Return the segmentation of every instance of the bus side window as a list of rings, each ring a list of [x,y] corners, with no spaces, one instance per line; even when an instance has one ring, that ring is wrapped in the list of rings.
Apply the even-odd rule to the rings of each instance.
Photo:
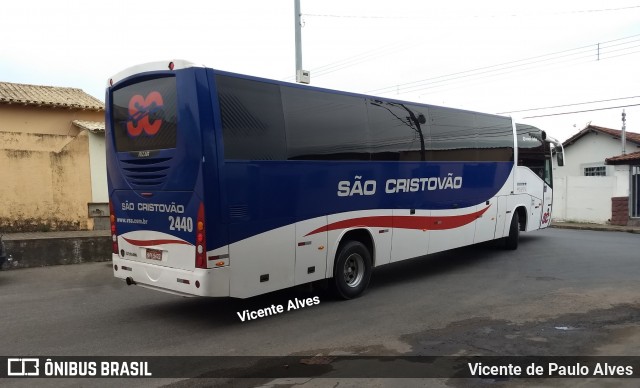
[[[225,159],[248,160],[286,160],[286,146],[280,89],[278,85],[226,76],[217,76],[216,81],[220,103]]]
[[[366,120],[366,110],[363,98],[319,91],[313,91],[292,87],[282,87],[282,94],[287,136],[287,155],[290,160],[370,160],[369,133]]]
[[[371,137],[371,144],[372,160],[417,161],[421,160],[421,151],[422,146],[420,136],[422,131],[422,138],[425,148],[429,148],[427,117],[428,111],[426,107],[414,107],[410,105],[376,99],[367,99],[367,113]],[[423,117],[425,122],[420,124],[420,128],[412,119],[411,114],[416,118]]]

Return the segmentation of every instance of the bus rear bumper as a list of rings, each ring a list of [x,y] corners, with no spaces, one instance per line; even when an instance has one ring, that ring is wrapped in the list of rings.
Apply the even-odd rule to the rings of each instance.
[[[186,297],[200,296],[217,297],[229,297],[229,282],[230,274],[229,267],[225,267],[209,269],[195,269],[191,271],[123,259],[113,253],[113,273],[116,278],[126,280],[128,284],[133,284],[152,289]]]

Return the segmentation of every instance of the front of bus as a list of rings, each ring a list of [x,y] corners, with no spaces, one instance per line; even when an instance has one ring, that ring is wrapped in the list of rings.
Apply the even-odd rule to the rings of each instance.
[[[207,82],[204,69],[186,62],[174,61],[137,66],[119,73],[109,80],[106,96],[106,152],[112,243],[113,270],[115,277],[125,280],[130,285],[135,284],[184,296],[225,294],[225,275],[223,270],[208,268],[206,237],[207,232],[203,177],[203,128],[211,125],[211,118],[202,116],[208,109],[199,109],[198,81]]]

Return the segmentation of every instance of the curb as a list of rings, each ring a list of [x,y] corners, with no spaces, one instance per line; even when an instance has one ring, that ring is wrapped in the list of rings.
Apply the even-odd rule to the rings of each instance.
[[[596,231],[619,232],[625,232],[637,234],[640,234],[640,227],[626,226],[605,225],[595,224],[573,224],[555,223],[551,225],[552,228],[563,229],[585,230]]]

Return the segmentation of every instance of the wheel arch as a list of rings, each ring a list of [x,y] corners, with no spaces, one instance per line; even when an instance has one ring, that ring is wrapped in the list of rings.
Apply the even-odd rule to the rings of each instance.
[[[371,264],[372,268],[375,267],[376,259],[375,241],[372,232],[367,228],[356,228],[343,230],[337,239],[331,254],[327,256],[327,261],[326,278],[330,278],[333,277],[333,271],[337,256],[343,244],[348,241],[359,241],[368,249],[370,254],[372,263]]]
[[[526,228],[528,220],[528,216],[526,207],[523,205],[519,205],[514,209],[514,214],[518,214],[519,227],[520,231],[526,231]]]

